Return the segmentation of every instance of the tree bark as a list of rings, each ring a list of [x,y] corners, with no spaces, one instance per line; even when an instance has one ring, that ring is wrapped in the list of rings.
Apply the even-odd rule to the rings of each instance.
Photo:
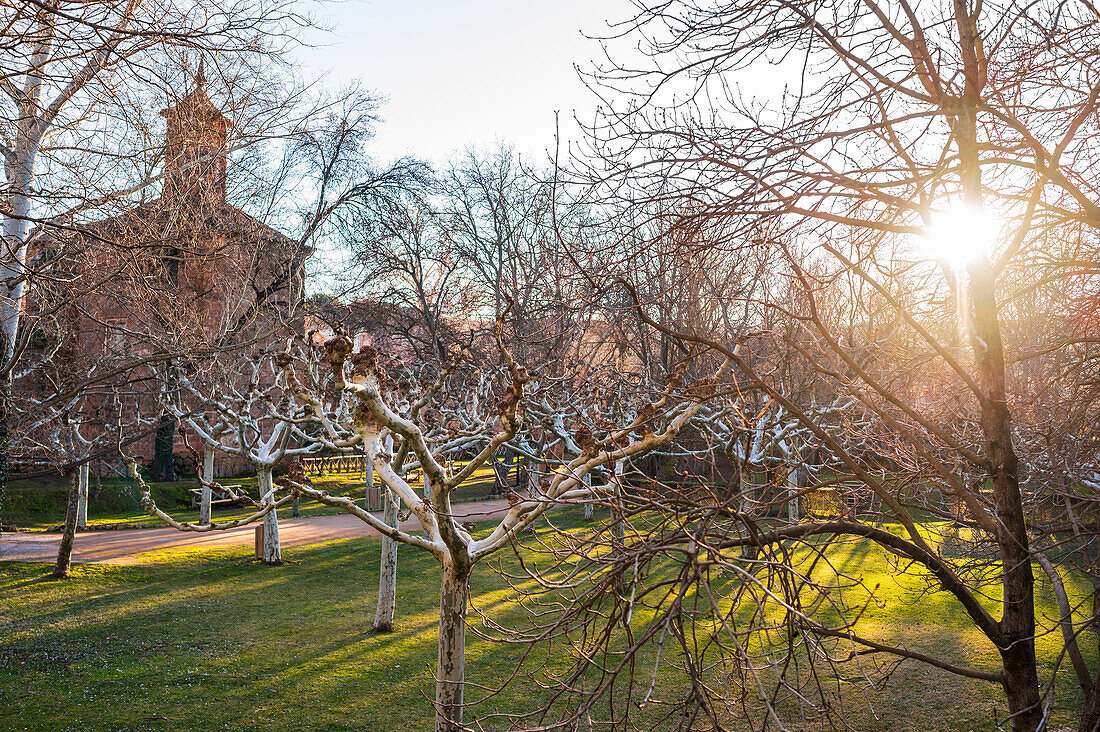
[[[436,732],[460,732],[462,728],[465,640],[466,619],[469,594],[469,568],[457,566],[449,560],[442,565],[436,699]]]
[[[998,644],[1005,675],[1004,686],[1014,732],[1032,732],[1038,729],[1043,717],[1035,648],[1034,582],[1030,551],[1018,477],[1018,459],[1012,442],[1011,417],[1007,402],[1004,358],[992,269],[986,257],[969,265],[971,342],[982,392],[981,415],[984,441],[983,450],[988,461],[998,523],[997,539],[1003,575],[1003,613],[1000,623],[1001,638]]]
[[[79,483],[78,472],[77,468],[70,468],[66,472],[69,484],[67,510],[57,557],[54,568],[50,576],[54,578],[66,578],[70,575],[72,552],[77,520],[77,510]]]
[[[1100,690],[1094,682],[1091,688],[1086,690],[1084,704],[1080,721],[1078,727],[1078,732],[1100,732]]]
[[[749,486],[745,479],[745,465],[738,461],[736,469],[736,480],[739,492],[738,509],[741,513],[745,514],[749,513],[750,503],[748,494]],[[754,560],[758,558],[759,554],[759,547],[754,544],[745,543],[741,548],[741,557],[748,560]]]
[[[380,573],[377,608],[372,630],[379,632],[387,632],[392,630],[395,610],[398,561],[398,543],[390,537],[383,537],[380,564]],[[387,526],[397,527],[400,507],[400,498],[386,487],[383,495],[384,509],[383,519]]]
[[[610,482],[614,492],[615,516],[613,516],[614,523],[612,529],[612,544],[617,550],[625,545],[625,511],[623,501],[623,491],[622,478],[625,465],[625,460],[618,460],[613,465],[613,471],[610,477]]]
[[[364,458],[364,479],[365,489],[363,507],[365,511],[373,511],[378,510],[378,506],[385,510],[385,498],[384,494],[387,489],[383,484],[376,493],[374,472],[374,468],[369,458]]]
[[[10,441],[10,425],[11,415],[10,408],[12,387],[11,372],[5,377],[0,377],[0,518],[2,519],[8,468],[8,461]],[[2,558],[3,538],[3,522],[0,520],[0,558]],[[0,343],[4,337],[0,330]]]
[[[211,521],[212,484],[214,480],[214,469],[215,451],[213,447],[207,446],[203,454],[199,524],[209,524]]]
[[[271,565],[278,565],[282,564],[277,514],[275,510],[271,510],[265,515],[263,520],[264,532],[263,563]],[[274,502],[274,496],[270,492],[272,488],[272,470],[270,465],[257,470],[257,478],[260,494],[262,498],[262,505],[268,505]]]
[[[1004,685],[1013,732],[1035,732],[1043,722],[1042,699],[1038,682],[1035,642],[1034,577],[1019,484],[1019,466],[1012,439],[1012,421],[1007,400],[1005,363],[996,292],[996,273],[989,260],[990,253],[983,253],[966,264],[968,279],[962,315],[966,324],[979,386],[983,448],[993,492],[998,527],[996,536],[1002,568],[1003,613],[999,624],[1000,638],[994,639],[1000,651],[1005,678]],[[979,33],[967,0],[952,0],[964,68],[964,88],[961,103],[946,112],[959,152],[959,171],[964,203],[980,211],[983,207],[982,172],[979,155],[976,114],[981,102],[981,88],[985,81],[978,58]]]
[[[1081,683],[1084,696],[1084,704],[1078,727],[1078,732],[1100,732],[1100,674],[1096,674],[1088,684]],[[1100,548],[1094,554],[1094,559],[1089,573],[1092,579],[1092,609],[1093,617],[1088,621],[1091,626],[1090,630],[1095,631],[1097,626],[1097,612],[1100,607],[1100,573],[1096,570],[1100,569]],[[1100,647],[1100,637],[1096,637],[1095,642],[1096,646]],[[1081,633],[1082,637],[1090,633]]]
[[[77,477],[78,485],[77,492],[76,529],[81,530],[86,529],[87,525],[88,494],[89,488],[89,465],[87,463],[80,465],[77,469]]]
[[[33,128],[35,122],[28,116],[19,120],[13,154],[8,159],[6,165],[6,180],[9,193],[6,200],[6,214],[3,221],[3,237],[7,254],[0,266],[0,278],[6,283],[4,287],[6,297],[0,299],[0,332],[3,342],[3,359],[6,363],[13,357],[21,316],[22,303],[26,280],[24,276],[28,235],[30,231],[32,207],[30,192],[34,184],[36,159],[40,148],[41,131]]]
[[[0,262],[0,278],[4,296],[0,298],[0,347],[3,357],[0,365],[7,365],[8,369],[0,379],[0,510],[2,510],[7,479],[13,415],[12,400],[15,349],[24,306],[24,293],[27,281],[26,272],[27,241],[31,228],[32,203],[30,194],[34,186],[36,161],[39,153],[43,130],[35,116],[26,114],[18,117],[10,154],[5,156],[6,199],[4,215],[2,219],[2,239],[6,254]],[[41,98],[37,93],[29,103],[36,108]]]

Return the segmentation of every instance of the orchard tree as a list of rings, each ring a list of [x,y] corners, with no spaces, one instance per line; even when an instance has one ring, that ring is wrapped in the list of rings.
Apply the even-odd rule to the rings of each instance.
[[[260,509],[269,509],[276,503],[273,473],[280,462],[316,452],[320,447],[305,435],[299,427],[302,418],[288,393],[282,388],[272,358],[263,356],[243,365],[243,372],[235,373],[231,370],[215,385],[205,389],[186,376],[177,376],[181,393],[178,401],[168,401],[167,408],[201,439],[206,451],[218,451],[241,458],[256,470]],[[277,565],[282,563],[277,512],[271,508],[262,514],[264,539],[262,562]],[[208,521],[199,525],[211,528],[228,528],[215,526]],[[214,486],[203,485],[204,493]]]
[[[522,422],[528,372],[514,361],[501,340],[502,318],[497,321],[497,344],[508,368],[509,384],[498,402],[495,417],[483,421],[477,433],[465,435],[477,439],[477,454],[461,468],[449,469],[426,441],[423,417],[415,422],[409,418],[411,404],[403,410],[381,398],[384,375],[379,368],[377,353],[371,347],[351,354],[351,344],[344,338],[332,339],[325,348],[334,386],[357,399],[356,422],[366,454],[384,485],[398,495],[416,518],[423,533],[411,533],[389,525],[358,506],[352,499],[331,496],[308,485],[301,476],[292,475],[280,482],[289,489],[331,506],[343,508],[386,536],[429,552],[441,565],[439,645],[436,685],[436,729],[461,730],[465,673],[465,632],[470,575],[478,562],[512,542],[517,535],[555,505],[591,495],[595,489],[583,480],[592,469],[621,461],[667,443],[698,410],[703,401],[682,395],[680,378],[670,378],[669,386],[659,398],[598,438],[588,434],[580,455],[546,475],[529,497],[514,494],[508,514],[483,539],[476,539],[455,519],[451,507],[451,492],[514,438]],[[400,436],[422,472],[425,490],[420,495],[393,467],[394,455],[385,449],[387,433]],[[282,360],[288,383],[308,403],[318,400],[294,374],[293,360],[287,355]],[[312,413],[324,423],[323,413]],[[331,424],[325,431],[336,433]]]
[[[299,465],[291,462],[288,476],[274,481],[262,478],[257,513],[229,524],[193,524],[175,521],[157,507],[132,458],[127,462],[142,488],[145,510],[181,531],[214,531],[262,520],[272,525],[275,508],[304,496],[350,512],[387,538],[428,551],[441,565],[439,645],[436,685],[436,728],[442,730],[461,730],[465,676],[465,635],[470,575],[478,562],[515,541],[518,535],[553,507],[607,493],[608,488],[592,485],[585,477],[595,469],[606,469],[668,443],[701,407],[712,387],[710,378],[684,388],[681,366],[653,401],[642,401],[628,412],[622,404],[617,425],[603,420],[596,430],[577,430],[575,458],[555,462],[527,496],[512,492],[508,514],[484,538],[476,540],[455,518],[451,506],[451,493],[516,438],[523,423],[529,373],[515,362],[503,343],[503,312],[494,329],[498,352],[505,365],[506,383],[490,391],[462,389],[446,387],[455,367],[441,370],[439,378],[415,389],[408,385],[389,388],[376,350],[366,345],[355,354],[347,337],[335,336],[320,350],[309,343],[296,357],[290,350],[275,357],[276,371],[269,373],[268,358],[256,359],[248,373],[224,378],[215,388],[201,388],[185,375],[177,376],[183,396],[169,407],[210,446],[239,453],[269,475],[273,463],[285,456],[310,454],[325,448],[347,450],[360,446],[384,486],[401,500],[420,525],[420,534],[402,530],[392,519],[375,517],[349,498],[332,496],[309,485]],[[207,414],[236,429],[236,446],[218,447],[214,427]],[[460,450],[474,453],[466,464],[451,463],[445,456]],[[419,493],[409,481],[412,469],[423,474],[423,489]],[[431,402],[440,393],[447,398],[437,405]],[[287,495],[275,498],[280,487]]]

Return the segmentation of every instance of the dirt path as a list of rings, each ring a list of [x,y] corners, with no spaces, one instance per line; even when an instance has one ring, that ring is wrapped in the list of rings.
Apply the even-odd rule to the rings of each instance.
[[[170,548],[202,548],[254,546],[254,525],[224,531],[204,532],[181,532],[169,527],[161,528],[86,532],[77,534],[74,542],[73,561],[115,564],[138,564],[143,553]],[[348,514],[283,519],[279,521],[280,542],[283,547],[301,546],[339,539],[378,536],[377,532],[360,520]],[[0,560],[42,562],[53,562],[56,558],[60,533],[41,533],[25,534],[5,532],[0,540]],[[505,499],[455,504],[455,517],[463,521],[478,521],[503,516],[509,507]],[[420,525],[414,520],[402,523],[402,528],[416,530]]]

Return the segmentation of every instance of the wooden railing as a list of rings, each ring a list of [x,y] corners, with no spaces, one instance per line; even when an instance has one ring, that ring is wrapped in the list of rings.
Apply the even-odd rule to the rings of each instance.
[[[319,477],[324,476],[336,476],[340,475],[351,476],[357,475],[364,480],[366,467],[365,456],[359,455],[340,455],[333,456],[305,458],[300,461],[307,476]],[[410,472],[405,476],[408,481],[415,482],[420,479],[420,470]],[[379,484],[379,480],[376,475],[374,483]]]
[[[339,474],[363,474],[366,468],[365,463],[365,457],[361,455],[339,455],[335,456],[306,458],[301,461],[304,470],[307,475],[317,476]]]

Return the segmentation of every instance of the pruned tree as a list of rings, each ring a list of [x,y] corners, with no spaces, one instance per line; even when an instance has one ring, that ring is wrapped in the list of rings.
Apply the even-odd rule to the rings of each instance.
[[[668,442],[697,411],[702,402],[682,395],[679,378],[673,378],[660,398],[633,419],[611,428],[602,439],[589,438],[581,455],[552,471],[528,497],[514,494],[508,514],[483,539],[475,539],[455,518],[451,510],[451,493],[458,486],[514,438],[522,422],[525,387],[531,377],[512,358],[501,342],[502,318],[497,320],[497,344],[507,365],[509,383],[496,406],[494,418],[484,420],[476,433],[462,436],[477,441],[477,454],[463,467],[450,471],[425,438],[423,417],[415,422],[409,418],[410,408],[388,403],[382,397],[383,374],[378,365],[378,353],[369,347],[353,354],[345,338],[335,338],[325,346],[334,386],[357,399],[356,422],[366,452],[383,484],[400,496],[422,528],[419,535],[390,526],[346,498],[334,497],[307,484],[300,475],[279,481],[289,489],[351,513],[385,536],[429,552],[441,564],[439,647],[436,683],[436,729],[461,730],[465,680],[465,634],[470,574],[479,561],[511,543],[519,533],[555,505],[584,497],[593,491],[582,478],[594,468],[619,462]],[[421,495],[392,467],[395,457],[385,449],[386,434],[398,435],[405,441],[401,450],[411,453],[423,474],[424,490]],[[287,380],[294,384],[307,403],[318,400],[293,373],[292,358],[282,358]],[[324,415],[314,408],[313,416],[325,423]],[[338,434],[334,426],[326,425],[328,434]]]
[[[242,374],[229,370],[218,384],[204,388],[186,375],[177,375],[176,380],[180,385],[180,394],[167,402],[167,408],[196,435],[201,439],[206,450],[218,451],[241,458],[256,470],[259,500],[253,502],[261,509],[264,539],[262,561],[266,564],[277,565],[282,563],[277,512],[273,508],[277,502],[273,474],[276,467],[285,460],[316,452],[320,447],[303,433],[299,426],[303,418],[282,385],[271,357],[261,356],[245,364]],[[173,523],[177,528],[185,527],[189,530],[216,530],[230,527],[211,523],[208,517],[197,525]],[[213,487],[204,481],[204,492]]]

